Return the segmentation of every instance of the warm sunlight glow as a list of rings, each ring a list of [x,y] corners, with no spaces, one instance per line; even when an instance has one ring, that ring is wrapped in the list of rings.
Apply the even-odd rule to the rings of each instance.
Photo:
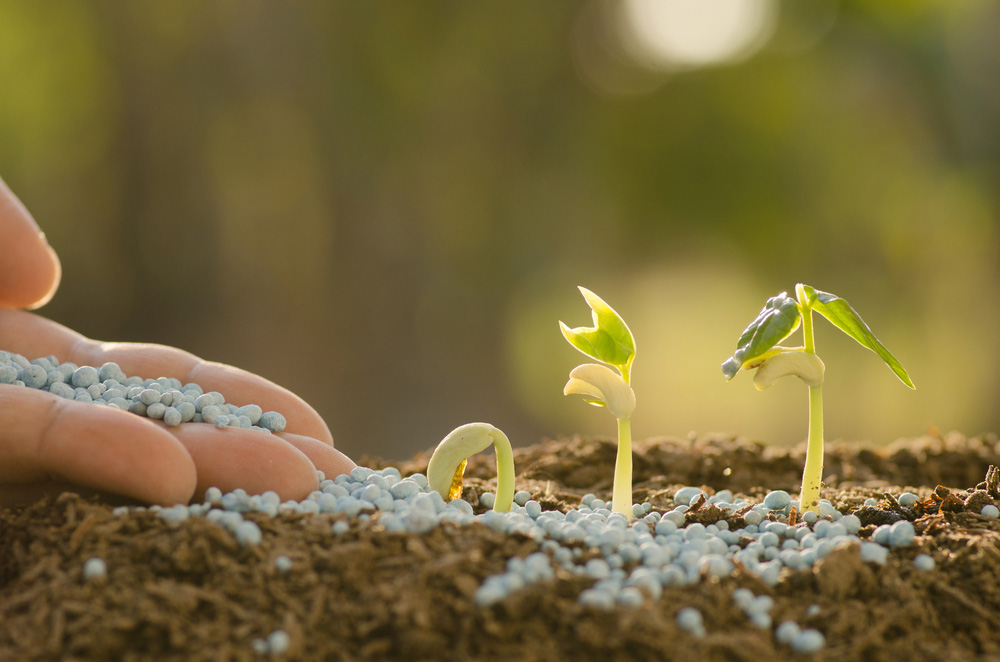
[[[622,4],[623,22],[623,36],[634,57],[643,64],[654,68],[669,69],[694,67],[744,60],[766,43],[773,31],[777,15],[777,6],[774,0],[624,0]]]

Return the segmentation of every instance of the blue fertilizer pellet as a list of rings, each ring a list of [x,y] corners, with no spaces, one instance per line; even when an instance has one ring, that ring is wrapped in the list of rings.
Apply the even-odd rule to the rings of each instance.
[[[272,632],[267,639],[268,650],[271,655],[280,656],[285,654],[288,650],[290,646],[290,635],[285,631],[280,629]]]
[[[906,520],[902,520],[892,524],[889,533],[889,545],[892,547],[902,547],[909,546],[913,541],[915,537],[915,530],[912,523]]]
[[[242,546],[255,546],[261,543],[262,538],[262,534],[258,525],[253,521],[245,520],[236,526],[234,533],[237,540]]]
[[[706,633],[704,626],[702,615],[696,608],[690,607],[685,607],[678,612],[676,618],[677,625],[682,629],[697,637],[704,637]]]
[[[775,637],[778,642],[786,645],[791,646],[798,637],[801,632],[800,626],[793,621],[784,621],[775,628]]]
[[[819,517],[828,519],[837,520],[841,518],[842,514],[838,511],[827,501],[821,501],[819,504]]]
[[[158,420],[163,419],[167,409],[167,407],[160,402],[156,402],[147,406],[146,414],[149,418]]]
[[[703,493],[701,489],[693,486],[681,487],[673,496],[675,505],[690,505],[691,501],[699,495]]]
[[[179,425],[183,422],[183,417],[180,411],[174,407],[171,406],[166,409],[162,417],[164,422],[167,426],[174,427]]]
[[[755,597],[752,591],[749,589],[743,587],[734,589],[731,595],[733,602],[739,607],[745,611],[753,602]]]
[[[979,514],[986,518],[997,519],[1000,515],[1000,510],[996,505],[988,504],[983,506]]]
[[[208,405],[201,409],[200,412],[202,419],[205,423],[214,424],[217,417],[222,415],[221,410],[217,405],[211,404],[213,405]]]
[[[107,573],[107,567],[106,563],[102,558],[96,557],[92,557],[85,562],[82,573],[84,578],[90,580],[106,577]]]
[[[100,367],[99,374],[99,379],[103,382],[112,379],[119,382],[123,381],[127,378],[117,363],[111,362],[107,362]]]
[[[194,402],[198,412],[202,412],[207,407],[217,408],[214,394],[208,393],[210,394],[203,394],[197,397]]]
[[[825,646],[825,638],[822,633],[814,629],[804,629],[795,637],[791,644],[792,650],[797,653],[806,654],[815,653],[821,651]]]
[[[525,490],[520,490],[514,493],[513,499],[515,503],[520,506],[524,506],[531,497],[531,493]]]
[[[262,414],[258,422],[259,426],[267,429],[275,433],[281,432],[285,429],[286,423],[284,416],[277,412],[273,411],[269,411]]]
[[[74,389],[69,385],[63,382],[54,382],[49,388],[50,393],[68,399],[74,399],[75,395]]]
[[[0,365],[0,384],[13,384],[18,378],[18,368],[10,365]]]
[[[641,606],[644,601],[644,597],[642,593],[638,588],[632,587],[624,587],[619,593],[617,599],[618,603],[624,606],[633,608]]]
[[[40,357],[42,358],[37,358],[30,361],[30,365],[40,367],[47,373],[54,368],[49,358],[45,357]]]
[[[861,521],[855,514],[847,514],[839,522],[845,529],[847,534],[855,534],[861,529]]]
[[[260,419],[263,414],[263,410],[259,405],[251,404],[238,408],[238,414],[247,416],[252,425],[257,425]]]
[[[97,369],[91,366],[83,366],[78,368],[73,372],[71,380],[72,385],[77,388],[86,388],[90,386],[95,385],[99,382],[99,375]]]
[[[763,501],[763,505],[770,510],[784,510],[791,502],[790,494],[783,490],[776,490],[767,494]]]
[[[865,542],[861,544],[860,553],[862,561],[869,562],[873,562],[883,566],[886,562],[888,557],[889,549],[875,542]]]
[[[190,402],[182,402],[177,408],[177,409],[181,415],[183,422],[188,422],[193,420],[197,412],[194,404]]]
[[[38,389],[44,387],[47,382],[48,374],[44,368],[38,365],[29,365],[19,371],[17,378],[24,382],[27,387]]]

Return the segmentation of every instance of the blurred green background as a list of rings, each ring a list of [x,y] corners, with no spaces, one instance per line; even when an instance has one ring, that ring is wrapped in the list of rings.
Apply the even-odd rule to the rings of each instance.
[[[806,436],[806,388],[790,379],[761,394],[744,374],[727,384],[718,367],[767,298],[802,281],[847,298],[912,374],[918,390],[910,391],[874,356],[819,319],[816,344],[827,365],[827,438],[886,443],[936,427],[971,434],[1000,429],[997,324],[1000,128],[1000,3],[988,1],[680,0],[426,2],[100,1],[5,2],[0,2],[0,173],[31,210],[63,260],[63,287],[42,313],[95,338],[166,343],[259,373],[301,394],[326,418],[339,447],[356,458],[367,453],[398,459],[432,446],[454,426],[479,419],[496,424],[519,446],[569,433],[613,434],[612,417],[560,393],[569,370],[584,359],[561,338],[556,320],[575,326],[591,323],[577,284],[595,290],[625,317],[637,337],[635,437],[728,431],[773,444],[795,444]]]

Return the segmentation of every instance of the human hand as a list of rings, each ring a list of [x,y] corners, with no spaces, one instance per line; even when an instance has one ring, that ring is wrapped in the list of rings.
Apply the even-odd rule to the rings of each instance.
[[[21,504],[68,489],[106,493],[168,506],[201,497],[207,487],[216,486],[226,492],[241,487],[251,494],[274,490],[284,499],[301,499],[317,488],[316,468],[331,476],[350,471],[356,464],[334,448],[330,430],[313,408],[289,391],[261,377],[227,365],[209,362],[176,348],[152,344],[96,342],[45,318],[16,308],[35,309],[50,300],[57,288],[62,274],[58,258],[25,208],[0,178],[0,348],[32,358],[54,355],[62,362],[99,366],[108,361],[118,363],[127,376],[172,377],[223,393],[228,402],[259,404],[263,409],[281,412],[288,422],[284,432],[277,434],[238,428],[220,429],[208,424],[184,424],[174,427],[116,409],[68,400],[43,390],[0,384],[0,506]]]

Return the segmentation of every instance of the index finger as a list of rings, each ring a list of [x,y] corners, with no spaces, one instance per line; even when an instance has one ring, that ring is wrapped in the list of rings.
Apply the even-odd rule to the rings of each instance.
[[[57,289],[61,275],[61,267],[58,258],[29,213],[0,178],[0,245],[4,248],[0,266],[0,307],[27,308],[37,308],[49,301]]]
[[[45,318],[24,311],[0,310],[0,348],[33,358],[53,354],[62,362],[99,366],[108,361],[117,363],[126,374],[147,378],[170,377],[199,384],[205,391],[219,391],[230,402],[237,404],[256,404],[266,411],[271,410],[281,413],[287,420],[286,432],[312,437],[333,446],[333,438],[325,422],[311,406],[290,391],[262,377],[225,364],[205,361],[188,352],[169,346],[140,343],[103,343],[91,340],[74,331]]]

